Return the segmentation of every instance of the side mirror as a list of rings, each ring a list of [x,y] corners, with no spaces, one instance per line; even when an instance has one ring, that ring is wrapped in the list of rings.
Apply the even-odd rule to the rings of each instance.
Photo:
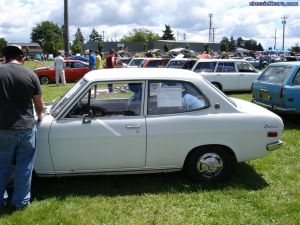
[[[82,123],[87,124],[91,123],[91,118],[94,118],[94,114],[92,110],[89,110],[89,114],[84,114],[83,117]]]

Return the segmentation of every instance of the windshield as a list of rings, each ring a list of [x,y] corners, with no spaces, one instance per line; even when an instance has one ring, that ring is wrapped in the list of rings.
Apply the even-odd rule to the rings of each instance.
[[[70,101],[82,88],[87,82],[86,80],[82,79],[79,81],[67,92],[65,94],[62,98],[60,98],[56,101],[51,109],[51,112],[50,112],[53,117],[57,116],[59,112],[63,109],[65,105],[67,105]]]
[[[221,95],[225,98],[232,104],[236,107],[237,107],[236,103],[229,97],[223,92],[210,82],[204,78],[203,79],[204,81],[214,89]]]

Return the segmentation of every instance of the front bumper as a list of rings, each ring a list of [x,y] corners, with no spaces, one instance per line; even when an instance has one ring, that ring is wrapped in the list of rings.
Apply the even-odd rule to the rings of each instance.
[[[280,140],[277,141],[272,143],[267,144],[266,148],[267,148],[268,151],[273,151],[278,149],[282,146],[283,142]]]
[[[259,102],[254,99],[252,99],[252,103],[254,103],[263,107],[269,109],[273,111],[286,112],[296,113],[297,112],[296,108],[285,108],[278,106],[274,105],[270,105],[260,102]]]

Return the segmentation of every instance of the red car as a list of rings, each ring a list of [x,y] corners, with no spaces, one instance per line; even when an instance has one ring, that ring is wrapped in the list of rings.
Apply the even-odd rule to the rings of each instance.
[[[88,63],[78,60],[64,60],[65,74],[66,82],[75,82],[79,80],[89,71],[89,67]],[[34,71],[38,76],[41,84],[48,84],[54,82],[55,82],[55,68],[54,64],[53,64],[49,66],[39,61],[35,61],[41,64],[45,67],[36,68]]]
[[[165,66],[168,62],[171,59],[167,58],[145,58],[142,63],[139,67],[146,68],[146,67],[149,68],[158,68],[165,67]]]

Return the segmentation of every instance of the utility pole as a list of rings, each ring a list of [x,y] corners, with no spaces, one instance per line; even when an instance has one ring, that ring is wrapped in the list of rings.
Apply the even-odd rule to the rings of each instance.
[[[274,49],[275,51],[276,47],[277,35],[276,37],[277,30],[275,26],[275,38],[274,36],[275,41],[274,45]]]
[[[65,56],[68,56],[70,53],[69,35],[69,29],[68,12],[68,0],[64,0],[64,46]]]
[[[212,19],[213,15],[211,12],[209,15],[209,40],[207,41],[212,42]]]
[[[282,50],[284,50],[284,46],[285,34],[285,30],[286,20],[288,17],[287,16],[283,16],[282,18],[281,16],[283,27],[283,39],[282,46]]]
[[[214,44],[215,40],[215,34],[216,28],[212,28],[212,41]]]

